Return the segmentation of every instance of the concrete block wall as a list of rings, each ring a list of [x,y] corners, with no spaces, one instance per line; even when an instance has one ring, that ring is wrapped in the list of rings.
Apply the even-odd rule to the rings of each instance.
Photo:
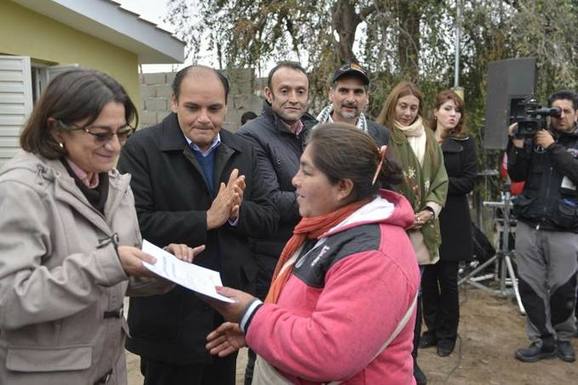
[[[229,79],[230,89],[228,103],[228,110],[224,127],[234,132],[240,127],[242,114],[248,111],[252,111],[259,115],[262,108],[262,100],[258,95],[255,85],[256,81],[253,68],[246,68],[242,69],[231,69],[224,71],[225,76]]]
[[[252,111],[259,115],[262,108],[262,100],[260,96],[260,92],[263,81],[255,78],[253,69],[232,69],[225,72],[230,84],[230,89],[227,108],[228,106],[224,128],[234,132],[239,128],[242,114],[247,111]],[[147,74],[142,74],[140,87],[141,95],[141,105],[139,111],[140,122],[139,127],[145,127],[159,123],[170,111],[170,107],[172,92],[171,86],[176,73],[149,73]]]
[[[170,83],[167,77],[172,73],[148,73],[146,74],[141,74],[140,82],[141,104],[139,111],[139,127],[141,128],[156,124],[162,120],[170,111],[170,96],[171,98]]]

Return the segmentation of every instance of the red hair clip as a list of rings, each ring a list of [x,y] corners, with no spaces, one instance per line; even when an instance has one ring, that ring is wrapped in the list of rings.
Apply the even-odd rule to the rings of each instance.
[[[388,146],[383,145],[379,150],[380,156],[380,160],[377,166],[376,171],[373,177],[372,182],[372,186],[374,185],[376,181],[378,176],[381,171],[383,164],[387,147]]]

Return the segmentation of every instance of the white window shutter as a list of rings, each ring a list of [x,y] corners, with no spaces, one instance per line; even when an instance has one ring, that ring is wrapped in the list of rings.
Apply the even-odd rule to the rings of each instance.
[[[32,109],[32,90],[30,57],[4,56],[0,56],[0,166],[13,156],[19,148],[19,136],[22,128]]]

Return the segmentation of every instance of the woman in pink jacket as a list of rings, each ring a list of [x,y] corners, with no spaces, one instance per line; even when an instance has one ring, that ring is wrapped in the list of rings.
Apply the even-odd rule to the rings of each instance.
[[[378,149],[370,137],[351,126],[333,123],[320,126],[313,131],[300,163],[300,169],[293,179],[302,220],[296,227],[279,260],[268,296],[264,304],[249,294],[229,288],[219,288],[221,293],[236,300],[235,304],[211,303],[230,323],[224,324],[208,336],[207,348],[214,354],[225,356],[247,343],[259,356],[255,368],[253,384],[323,384],[327,383],[415,385],[411,355],[416,298],[419,282],[419,274],[414,252],[405,230],[413,221],[413,212],[407,200],[399,194],[380,189],[380,184],[391,183],[399,179],[399,168],[384,159],[385,148]]]

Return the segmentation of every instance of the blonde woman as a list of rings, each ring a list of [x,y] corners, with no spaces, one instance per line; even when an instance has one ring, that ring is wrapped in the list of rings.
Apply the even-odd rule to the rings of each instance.
[[[414,223],[407,229],[420,265],[426,265],[436,263],[439,258],[439,248],[441,241],[438,217],[446,199],[448,184],[448,178],[444,165],[442,151],[432,131],[426,127],[422,118],[423,100],[423,94],[412,82],[402,81],[393,88],[386,100],[377,121],[381,124],[390,128],[391,136],[388,150],[390,155],[399,162],[403,170],[403,179],[398,189],[410,202],[415,213]],[[414,360],[414,373],[418,385],[427,383],[427,379],[417,364],[417,347],[421,330],[421,311],[418,305],[418,314],[415,331],[413,356]]]

